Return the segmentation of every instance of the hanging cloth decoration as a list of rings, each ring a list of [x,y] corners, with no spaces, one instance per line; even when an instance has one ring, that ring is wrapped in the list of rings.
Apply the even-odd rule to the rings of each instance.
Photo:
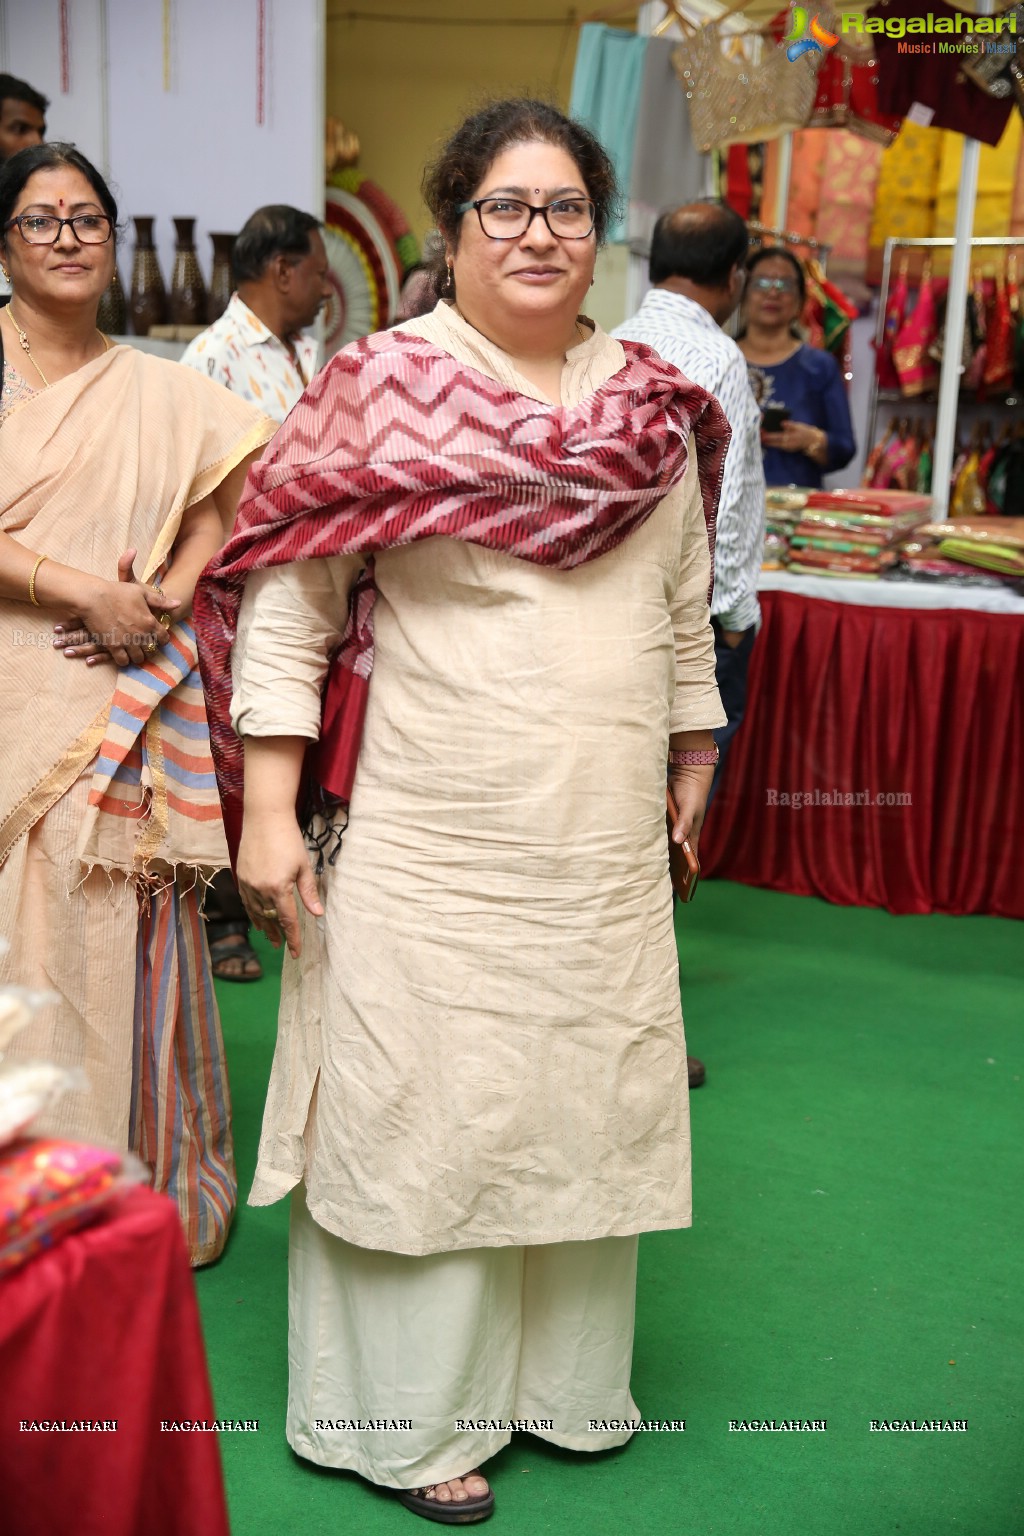
[[[1006,286],[1002,274],[997,274],[994,299],[988,321],[987,336],[988,344],[983,379],[986,390],[1005,395],[1012,388],[1014,333],[1013,323]]]
[[[876,344],[876,372],[880,389],[895,390],[900,389],[900,380],[893,358],[893,350],[897,336],[902,332],[906,319],[909,300],[908,275],[908,257],[904,255],[900,264],[896,281],[892,286],[887,301],[881,342]]]
[[[878,67],[873,36],[862,38],[857,34],[842,32],[840,18],[827,12],[821,18],[830,31],[839,35],[839,42],[823,57],[817,79],[817,89],[809,126],[846,128],[876,143],[886,146],[893,142],[902,127],[902,117],[881,112],[878,105]]]
[[[937,307],[930,264],[926,264],[922,276],[917,304],[896,338],[893,349],[893,359],[904,396],[918,396],[935,388],[939,369],[929,351],[938,336]]]
[[[979,274],[972,270],[970,282],[971,291],[968,297],[967,315],[972,335],[972,348],[970,360],[966,365],[962,385],[963,390],[977,390],[979,400],[984,399],[984,377],[987,367],[987,319],[982,280]]]
[[[672,62],[690,106],[692,135],[702,153],[734,144],[771,141],[807,125],[815,97],[818,70],[825,55],[819,50],[807,52],[790,63],[786,48],[757,32],[727,35],[714,20],[684,36],[673,52]]]
[[[257,0],[257,69],[256,92],[256,124],[261,127],[265,125],[266,69],[267,52],[266,43],[266,0]]]
[[[60,59],[60,85],[61,93],[67,95],[71,90],[70,67],[70,37],[69,14],[69,0],[60,0],[59,11]]]
[[[1018,281],[1017,252],[1012,250],[1008,264],[1008,296],[1013,324],[1013,384],[1016,389],[1024,389],[1024,302],[1021,297]]]
[[[858,308],[842,291],[838,286],[827,278],[818,260],[812,256],[805,263],[809,297],[818,309],[824,349],[840,357],[845,350],[845,339],[853,319],[857,318]]]
[[[163,0],[162,13],[162,81],[163,91],[168,94],[171,90],[172,78],[172,0]]]
[[[964,55],[962,67],[966,76],[989,96],[999,101],[1005,101],[1014,94],[1014,81],[1011,71],[1011,63],[1016,62],[1016,55],[986,51]],[[1024,37],[1024,4],[1018,4],[1011,13],[1013,19],[1011,36],[1019,39]]]

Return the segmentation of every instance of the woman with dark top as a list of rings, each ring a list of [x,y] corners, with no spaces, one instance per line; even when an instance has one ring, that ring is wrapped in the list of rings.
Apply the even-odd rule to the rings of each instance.
[[[802,265],[789,251],[770,246],[757,251],[748,261],[742,332],[738,343],[748,363],[752,387],[763,413],[773,406],[787,413],[777,430],[762,429],[765,477],[768,486],[792,484],[820,489],[824,474],[840,470],[854,458],[856,446],[846,393],[838,365],[829,353],[801,342],[796,327],[806,299],[806,285]]]

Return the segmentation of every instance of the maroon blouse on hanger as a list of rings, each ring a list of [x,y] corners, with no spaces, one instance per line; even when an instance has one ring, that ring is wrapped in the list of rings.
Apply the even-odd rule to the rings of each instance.
[[[994,146],[999,143],[1014,105],[1012,98],[996,99],[969,80],[957,55],[938,52],[938,44],[969,40],[970,34],[961,32],[925,34],[908,33],[901,41],[887,35],[877,34],[878,86],[878,106],[880,113],[897,115],[930,126],[949,129]],[[926,8],[920,0],[879,0],[868,15],[884,19],[921,19],[927,9],[936,17],[949,17],[954,24],[962,12],[940,0],[930,0]],[[899,53],[899,41],[905,45],[918,43],[928,47],[925,53]],[[991,41],[1013,42],[1013,35],[1007,31],[992,36]],[[921,111],[910,111],[916,103]]]

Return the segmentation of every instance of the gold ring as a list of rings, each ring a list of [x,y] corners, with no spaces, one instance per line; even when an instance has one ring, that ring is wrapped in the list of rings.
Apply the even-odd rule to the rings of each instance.
[[[145,653],[150,654],[154,653],[157,649],[157,642],[155,637],[150,637],[149,641],[142,646]]]
[[[266,918],[277,919],[279,915],[275,908],[263,908],[261,911],[261,915]]]

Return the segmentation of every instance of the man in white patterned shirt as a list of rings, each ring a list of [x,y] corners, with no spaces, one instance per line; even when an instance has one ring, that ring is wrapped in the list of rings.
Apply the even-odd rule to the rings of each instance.
[[[327,279],[328,263],[318,218],[288,205],[269,205],[256,211],[247,221],[234,244],[232,264],[237,287],[223,315],[191,342],[181,360],[261,408],[266,415],[282,423],[319,367],[319,344],[302,332],[312,324],[331,291]],[[263,975],[259,959],[250,942],[250,925],[230,870],[222,870],[207,889],[204,908],[213,973],[218,979],[242,982],[258,980]]]
[[[734,311],[742,295],[749,238],[745,222],[727,205],[708,202],[687,205],[661,216],[654,229],[650,257],[650,289],[637,314],[615,329],[613,336],[645,343],[719,400],[733,431],[726,459],[718,516],[712,620],[715,634],[717,681],[729,723],[714,732],[720,753],[712,793],[718,784],[728,747],[744,716],[749,658],[760,622],[757,586],[763,551],[765,523],[765,484],[760,437],[760,413],[749,382],[746,362],[736,343],[719,328]]]
[[[265,414],[281,423],[301,396],[319,365],[317,341],[301,333],[312,324],[331,292],[327,277],[328,263],[318,218],[287,205],[269,205],[253,213],[236,240],[231,260],[237,287],[223,315],[190,343],[181,362],[205,374],[261,408]]]

